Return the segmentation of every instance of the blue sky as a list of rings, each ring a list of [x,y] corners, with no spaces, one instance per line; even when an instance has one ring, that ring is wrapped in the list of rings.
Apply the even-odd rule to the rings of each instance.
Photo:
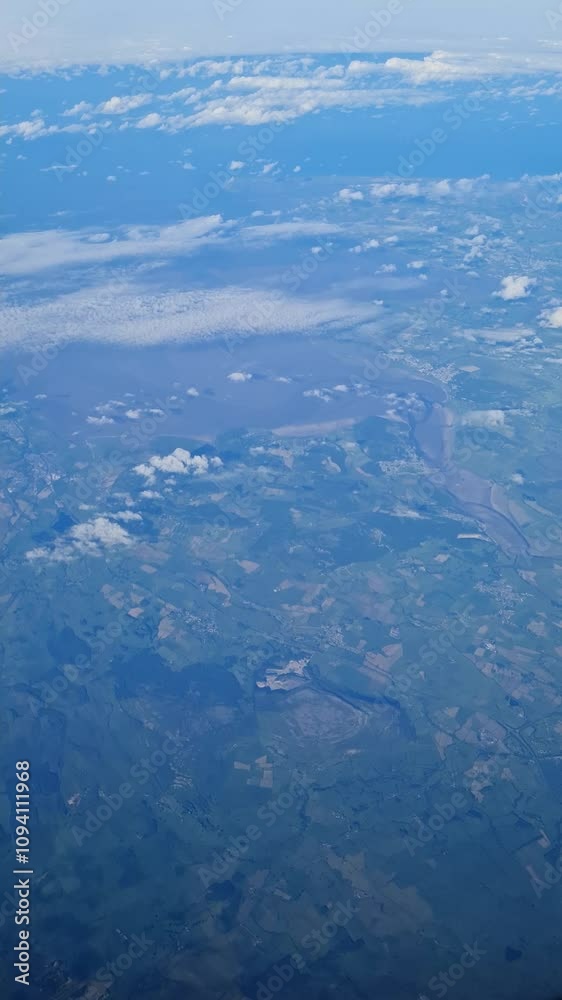
[[[39,61],[76,63],[119,60],[132,61],[141,57],[183,58],[189,55],[297,51],[339,51],[355,37],[360,40],[358,51],[426,51],[439,46],[458,49],[490,48],[525,50],[556,48],[562,44],[562,16],[558,10],[559,0],[544,0],[536,5],[526,0],[377,0],[308,0],[180,0],[162,0],[157,4],[143,0],[99,0],[93,5],[90,0],[22,0],[3,5],[0,14],[0,64],[22,64]],[[26,23],[28,36],[20,46],[13,36],[21,37]]]

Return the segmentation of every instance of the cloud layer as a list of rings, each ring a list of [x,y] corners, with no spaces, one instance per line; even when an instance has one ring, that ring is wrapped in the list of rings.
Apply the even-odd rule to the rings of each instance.
[[[182,292],[173,289],[151,293],[132,283],[113,283],[63,295],[41,304],[6,307],[0,311],[5,330],[4,346],[40,347],[44,343],[57,344],[79,340],[142,346],[165,342],[199,340],[221,335],[246,337],[256,334],[295,333],[340,330],[373,320],[380,310],[366,303],[354,303],[343,298],[327,297],[299,297],[234,286],[217,289]]]

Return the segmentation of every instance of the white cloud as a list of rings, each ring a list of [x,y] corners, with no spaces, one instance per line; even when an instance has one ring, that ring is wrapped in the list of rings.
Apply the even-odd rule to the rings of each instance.
[[[149,458],[148,462],[136,466],[133,471],[138,475],[144,477],[149,484],[153,484],[156,479],[156,472],[184,475],[190,474],[198,476],[208,473],[210,469],[217,469],[223,466],[222,460],[217,457],[208,458],[204,455],[193,455],[187,450],[177,447],[170,455],[164,456],[155,455]]]
[[[241,170],[245,165],[244,161],[242,161],[232,160],[229,166],[229,171],[234,171]]]
[[[142,517],[139,513],[128,510],[120,511],[112,515],[113,519],[127,522],[138,522],[142,521]]]
[[[74,117],[74,116],[87,114],[92,110],[93,106],[89,103],[85,101],[81,101],[63,112],[63,117]]]
[[[440,199],[444,197],[454,197],[461,198],[475,191],[485,190],[485,186],[490,179],[488,174],[473,178],[461,178],[456,180],[444,179],[437,181],[390,181],[383,179],[376,180],[369,191],[374,199],[415,198]]]
[[[316,79],[309,77],[299,81],[295,79],[287,80],[273,76],[264,78],[250,77],[244,83],[249,92],[237,93],[225,93],[211,100],[201,99],[191,115],[186,118],[185,127],[197,127],[213,125],[234,125],[255,126],[271,124],[287,124],[302,116],[329,109],[347,109],[380,108],[391,105],[413,104],[418,105],[428,103],[436,98],[404,87],[400,88],[361,89],[348,87],[345,80]],[[238,77],[234,82],[238,89],[239,83]]]
[[[437,50],[421,59],[394,57],[387,59],[383,66],[385,70],[399,75],[415,85],[436,84],[459,81],[484,80],[488,77],[508,76],[522,73],[528,74],[552,71],[557,73],[556,54],[521,48],[519,52],[506,50],[502,51],[478,52],[473,49],[460,52]]]
[[[242,229],[240,234],[242,238],[253,242],[270,241],[276,239],[288,239],[340,234],[342,228],[337,224],[318,221],[287,221],[246,227]]]
[[[46,559],[55,562],[65,562],[82,555],[86,555],[98,557],[103,555],[106,549],[118,546],[128,546],[132,544],[132,539],[124,528],[107,517],[98,516],[90,521],[72,526],[61,539],[57,539],[52,545],[29,550],[26,554],[26,558],[30,560]]]
[[[350,188],[342,188],[338,193],[338,199],[344,203],[348,203],[356,201],[364,201],[364,196],[362,192],[358,190],[354,190]]]
[[[541,325],[554,329],[562,329],[562,307],[557,307],[550,310],[545,310],[541,315]]]
[[[376,239],[371,239],[350,248],[350,252],[358,254],[366,251],[372,249],[376,249],[380,247],[380,242]]]
[[[466,425],[496,429],[501,428],[505,426],[505,413],[501,410],[485,410],[481,411],[472,411],[466,414],[463,421]]]
[[[394,57],[387,60],[384,69],[401,74],[417,85],[421,84],[447,82],[454,80],[472,79],[482,76],[482,69],[477,60],[472,59],[466,60],[447,53],[438,51],[431,54],[422,59],[413,59]]]
[[[207,290],[179,291],[172,289],[153,291],[129,282],[113,282],[54,297],[48,301],[18,306],[0,306],[0,346],[25,345],[29,347],[83,340],[92,342],[128,344],[133,346],[207,339],[227,334],[242,337],[260,334],[321,332],[325,334],[371,322],[380,312],[370,303],[326,296],[290,296],[283,293],[230,286]]]
[[[350,76],[355,76],[359,77],[364,76],[369,76],[376,72],[380,72],[380,63],[357,60],[352,60],[347,67],[347,74]]]
[[[473,341],[480,340],[495,344],[504,344],[511,345],[523,340],[532,340],[536,337],[534,331],[527,327],[517,326],[510,328],[497,328],[465,329],[462,334],[468,339]]]
[[[244,382],[248,381],[252,379],[252,374],[250,373],[236,371],[229,374],[227,377],[230,381],[235,382]]]
[[[417,182],[377,182],[371,188],[370,192],[373,197],[378,199],[393,198],[418,198],[421,194],[421,185]]]
[[[99,417],[90,415],[86,419],[87,423],[92,425],[101,426],[114,424],[114,420],[110,417],[103,415]]]
[[[528,297],[530,290],[535,283],[532,278],[525,276],[515,276],[511,275],[506,277],[501,280],[501,289],[493,294],[505,301],[511,301]]]
[[[316,398],[328,403],[332,401],[332,397],[329,389],[323,389],[316,388],[312,389],[303,391],[303,397],[312,398]]]
[[[120,115],[137,109],[151,102],[153,98],[151,94],[143,93],[145,94],[139,94],[121,97],[115,96],[101,103],[96,109],[97,112],[103,114]]]
[[[24,120],[11,124],[5,124],[0,126],[0,137],[9,136],[30,140],[58,133],[84,132],[82,125],[74,124],[66,126],[47,125],[44,119],[39,116],[29,120]]]
[[[162,116],[158,113],[154,112],[148,114],[135,123],[135,127],[139,129],[152,128],[160,126],[162,123]]]
[[[159,255],[176,255],[193,251],[216,237],[223,225],[221,216],[215,215],[195,218],[164,227],[139,226],[122,228],[114,235],[94,233],[84,230],[48,230],[10,234],[0,240],[0,270],[11,275],[34,273],[52,267],[110,262],[119,258]]]

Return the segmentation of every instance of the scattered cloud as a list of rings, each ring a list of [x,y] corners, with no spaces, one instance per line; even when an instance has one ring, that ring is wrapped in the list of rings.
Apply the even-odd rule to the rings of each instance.
[[[43,559],[53,562],[66,562],[81,555],[100,557],[110,548],[131,546],[133,540],[126,530],[109,517],[99,516],[89,521],[72,526],[62,538],[56,540],[52,545],[37,548],[30,550],[26,553],[26,558],[31,561]]]
[[[417,182],[377,182],[370,189],[371,196],[376,199],[395,198],[416,198],[421,196],[421,185]]]
[[[89,415],[86,419],[87,423],[96,426],[112,425],[114,422],[113,418],[104,415],[100,416]]]
[[[505,427],[505,412],[501,410],[491,410],[471,411],[465,415],[463,422],[469,426],[484,427],[490,429],[497,429]]]
[[[103,102],[95,109],[97,113],[115,115],[121,115],[137,109],[151,102],[152,98],[152,94],[140,94],[118,97],[120,96],[114,96]]]
[[[354,190],[350,188],[344,188],[339,191],[337,196],[339,200],[345,203],[348,203],[356,201],[364,201],[364,196],[362,192],[358,190]]]
[[[511,275],[506,277],[501,280],[501,289],[493,294],[505,301],[511,301],[528,297],[531,289],[535,283],[534,279],[527,276],[515,276]]]
[[[112,516],[115,520],[126,522],[142,522],[142,517],[139,513],[129,510],[115,512]]]
[[[151,485],[155,483],[157,471],[170,474],[189,475],[205,475],[211,469],[217,469],[222,467],[222,460],[216,456],[209,458],[205,455],[192,455],[190,451],[177,447],[172,453],[166,456],[153,455],[147,462],[137,465],[133,471],[138,475],[142,477]]]
[[[163,119],[159,113],[153,112],[148,114],[135,123],[135,128],[142,129],[158,127],[163,124]]]
[[[547,327],[554,329],[562,329],[562,306],[559,306],[552,309],[543,311],[540,318],[541,320],[541,325]]]

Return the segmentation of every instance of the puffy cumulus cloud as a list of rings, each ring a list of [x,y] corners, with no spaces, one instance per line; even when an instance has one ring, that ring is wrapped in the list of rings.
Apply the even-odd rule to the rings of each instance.
[[[465,195],[481,190],[490,179],[489,174],[478,177],[453,180],[445,178],[437,181],[407,181],[390,181],[383,179],[376,180],[370,190],[371,196],[376,199],[421,198],[436,200],[449,197],[455,197],[461,200]]]
[[[142,522],[142,517],[139,513],[129,510],[125,510],[123,511],[119,511],[111,516],[116,520],[127,522]]]
[[[345,203],[348,203],[356,201],[364,201],[364,196],[362,192],[358,190],[354,190],[350,188],[344,188],[339,191],[337,196],[339,200]]]
[[[347,67],[347,75],[351,77],[361,77],[373,75],[374,73],[379,72],[381,68],[381,64],[376,62],[361,60],[352,60]]]
[[[0,137],[8,136],[25,140],[32,140],[59,133],[73,133],[78,132],[84,135],[84,129],[82,125],[78,124],[72,124],[63,126],[53,125],[48,125],[43,118],[38,116],[31,119],[9,124],[0,125]]]
[[[350,248],[350,252],[357,254],[373,249],[378,249],[380,246],[380,241],[376,239],[369,239],[360,244],[354,246]]]
[[[88,415],[86,419],[86,423],[96,426],[101,426],[114,424],[114,419],[103,414],[102,416]]]
[[[494,293],[496,297],[503,299],[505,301],[511,301],[528,297],[531,289],[535,283],[534,279],[527,276],[515,276],[511,275],[506,277],[501,280],[501,289]]]
[[[230,373],[227,377],[229,381],[236,382],[244,382],[248,381],[252,379],[252,374],[244,372],[237,371]]]
[[[464,416],[463,421],[466,425],[478,427],[482,427],[494,430],[505,427],[505,412],[501,410],[476,410],[468,413]]]
[[[178,255],[191,252],[216,239],[224,223],[220,215],[196,217],[165,227],[140,226],[122,227],[113,234],[92,232],[87,230],[44,230],[9,234],[0,240],[0,270],[7,274],[16,275],[35,273],[45,269],[62,266],[109,263],[120,258],[153,256]]]
[[[147,93],[133,95],[118,97],[120,96],[114,96],[100,104],[96,109],[97,112],[102,114],[121,115],[137,109],[152,101],[152,95]]]
[[[312,78],[284,80],[277,77],[252,78],[246,80],[241,93],[225,92],[210,100],[205,96],[186,119],[185,127],[205,127],[211,125],[241,125],[246,126],[285,125],[302,116],[325,110],[379,109],[388,106],[411,104],[418,106],[432,101],[432,96],[403,88],[380,87],[380,89],[348,87],[345,81],[325,79],[317,80]],[[235,89],[239,88],[238,78],[235,82]]]
[[[99,516],[88,522],[73,526],[69,531],[69,537],[79,545],[88,548],[92,546],[102,546],[127,545],[131,544],[131,539],[125,530],[107,517]]]
[[[98,516],[89,521],[72,526],[62,538],[55,541],[53,545],[33,549],[26,552],[26,558],[31,561],[43,559],[53,562],[66,562],[81,555],[100,557],[106,550],[116,547],[127,547],[131,545],[133,540],[126,530],[114,520],[104,516]]]
[[[371,187],[370,192],[371,196],[376,199],[397,198],[415,198],[420,197],[422,190],[419,182],[377,182]]]
[[[162,124],[162,118],[160,114],[155,112],[146,115],[135,123],[135,128],[142,129],[158,127]]]
[[[456,52],[437,50],[422,58],[413,58],[391,57],[384,62],[384,70],[401,76],[408,82],[418,86],[422,85],[477,80],[483,80],[490,76],[496,77],[520,74],[532,74],[544,72],[558,72],[560,67],[556,65],[558,54],[538,51],[529,53],[506,50],[502,52]]]
[[[308,398],[315,398],[327,403],[332,401],[331,391],[328,389],[315,388],[313,389],[303,391],[303,397]]]
[[[157,472],[184,475],[204,475],[212,469],[216,470],[222,466],[222,460],[216,456],[209,458],[204,455],[192,455],[190,451],[177,447],[172,453],[166,456],[155,455],[149,458],[148,462],[137,465],[133,471],[138,475],[144,477],[148,484],[154,484]]]
[[[436,51],[422,59],[417,59],[394,57],[388,59],[384,65],[385,69],[392,72],[398,73],[416,85],[431,83],[448,82],[456,80],[468,80],[481,77],[484,71],[478,60],[472,59],[465,59],[461,56],[440,51]]]
[[[541,313],[540,321],[542,326],[554,329],[562,329],[562,307],[560,306],[550,310],[546,310]]]
[[[84,123],[99,120],[101,115],[109,117],[108,126],[114,117],[126,118],[121,127],[158,128],[172,133],[194,127],[212,125],[226,126],[236,124],[248,126],[283,125],[303,116],[325,109],[344,110],[367,108],[380,108],[390,104],[423,104],[433,99],[431,94],[421,94],[412,86],[389,87],[387,80],[378,90],[364,83],[364,78],[382,69],[382,65],[354,60],[347,70],[343,65],[328,67],[314,64],[313,60],[281,59],[247,62],[248,73],[237,72],[243,63],[217,63],[216,78],[208,89],[188,87],[164,94],[148,92],[110,97],[95,106],[83,100],[62,112],[63,117],[78,119],[80,123],[62,127],[46,125],[46,121],[21,123],[18,133],[25,138],[35,138],[53,131],[84,128]],[[142,118],[127,117],[155,100],[159,102],[170,114],[151,113]],[[194,66],[174,71],[177,78],[187,75],[208,75],[211,65],[209,61],[203,71]],[[191,106],[189,115],[184,113],[185,104]]]
[[[62,117],[72,117],[80,115],[88,114],[94,107],[88,102],[84,101],[81,101],[62,112]]]
[[[138,347],[152,344],[193,341],[225,336],[242,337],[283,333],[321,333],[327,336],[334,331],[354,329],[379,317],[380,311],[370,303],[348,298],[309,295],[291,296],[284,293],[232,286],[216,289],[199,289],[195,291],[179,291],[170,288],[154,291],[132,283],[114,282],[58,296],[48,301],[18,306],[0,306],[0,347],[23,345],[28,348],[40,347],[46,343],[59,344],[78,341],[125,344]]]
[[[209,59],[203,59],[183,67],[178,73],[179,78],[187,76],[194,77],[198,76],[209,77],[219,77],[231,74],[243,74],[249,64],[245,59],[223,59],[219,60]]]

